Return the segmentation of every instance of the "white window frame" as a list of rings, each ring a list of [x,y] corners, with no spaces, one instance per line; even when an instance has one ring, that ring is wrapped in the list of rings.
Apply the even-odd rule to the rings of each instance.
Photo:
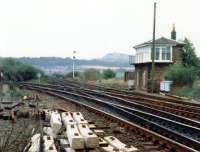
[[[136,58],[135,63],[145,63],[152,62],[151,55],[151,50],[152,46],[146,46],[143,48],[144,47],[140,48],[137,48],[136,51]],[[159,58],[157,61],[154,57],[155,61],[156,62],[172,62],[172,55],[173,57],[172,50],[172,46],[170,45],[158,45],[156,46],[155,47],[155,48],[159,48],[160,52],[159,50]],[[162,60],[162,48],[168,48],[166,47],[170,47],[170,60]],[[156,56],[156,51],[155,54]]]
[[[155,48],[159,48],[159,59],[154,61],[157,62],[172,62],[172,46],[156,46]],[[168,60],[163,60],[162,57],[162,50],[163,48],[167,48],[168,47],[170,48],[170,59]],[[155,54],[156,56],[156,51]]]

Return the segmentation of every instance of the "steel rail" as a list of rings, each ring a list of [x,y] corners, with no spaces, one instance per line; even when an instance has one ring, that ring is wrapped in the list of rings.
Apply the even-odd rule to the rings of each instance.
[[[157,115],[162,117],[167,118],[174,121],[189,125],[200,128],[200,122],[190,119],[173,114],[168,112],[162,111],[161,110],[146,106],[146,105],[139,103],[133,103],[128,100],[122,99],[124,98],[117,97],[107,94],[101,93],[103,92],[96,91],[85,89],[76,88],[70,87],[55,86],[49,85],[39,85],[44,87],[49,86],[52,88],[60,89],[65,90],[69,90],[73,91],[74,90],[79,92],[79,94],[87,93],[87,95],[92,94],[94,98],[95,94],[97,97],[102,96],[108,98],[110,99],[108,100],[114,100],[112,99],[118,100],[118,104],[122,104],[122,105],[126,104],[128,106],[132,108],[135,108],[149,113]]]
[[[109,92],[113,93],[117,93],[127,95],[135,95],[143,97],[151,98],[154,99],[167,101],[173,103],[178,103],[186,105],[194,106],[195,107],[199,107],[200,109],[200,104],[192,102],[188,102],[182,99],[175,97],[159,96],[152,94],[140,92],[134,91],[121,90],[112,88],[110,88],[102,86],[95,85],[84,83],[83,86],[86,87],[94,89],[96,89]],[[64,85],[64,84],[68,85],[70,84],[72,86],[79,86],[83,85],[79,82],[75,81],[64,80],[55,78],[50,78],[49,82],[54,81],[55,83],[59,83],[60,81],[60,84]]]
[[[183,102],[179,103],[167,102],[169,101],[155,99],[151,98],[143,97],[135,95],[125,95],[121,93],[116,93],[104,91],[104,93],[111,95],[117,96],[123,98],[128,99],[134,102],[140,103],[144,105],[164,111],[168,112],[185,117],[190,118],[196,120],[200,120],[200,108],[193,105],[187,105],[187,103]],[[80,85],[79,88],[81,88]],[[72,84],[71,86],[73,86]],[[75,86],[77,86],[76,84]]]
[[[73,93],[68,93],[64,91],[52,89],[53,88],[49,88],[34,86],[27,86],[26,84],[26,87],[34,87],[36,89],[42,89],[44,90],[58,92],[64,94],[72,95],[78,97],[77,101],[79,99],[80,101],[80,97],[88,100],[89,99],[98,104],[101,103],[101,105],[103,105],[107,107],[110,106],[112,110],[116,110],[116,106],[115,108],[113,108],[114,106],[109,103],[105,102],[104,101],[91,98],[85,96],[81,96]],[[188,144],[189,142],[190,146],[196,147],[194,148],[196,149],[200,149],[200,143],[197,141],[191,138],[183,136],[183,135],[176,132],[172,132],[171,130],[171,132],[168,136],[170,135],[171,138],[171,136],[175,139],[181,143],[186,143]],[[163,134],[165,135],[168,130],[165,128],[161,126],[150,121],[148,121],[146,120],[146,123],[144,117],[142,120],[138,115],[134,115],[134,116],[138,118],[139,117],[140,119],[139,123],[140,122],[143,122],[144,124],[147,123],[148,122],[152,128],[153,125],[153,128],[157,128],[156,130],[158,131],[163,130],[167,130],[167,131],[162,131],[162,135]],[[124,120],[126,117],[125,115]],[[119,110],[118,112],[120,112]],[[133,116],[133,114],[131,115]]]

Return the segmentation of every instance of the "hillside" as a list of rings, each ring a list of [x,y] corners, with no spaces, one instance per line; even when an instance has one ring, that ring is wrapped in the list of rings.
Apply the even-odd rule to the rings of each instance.
[[[75,61],[77,66],[86,66],[84,65],[91,66],[98,66],[115,67],[130,67],[128,60],[128,55],[124,54],[112,53],[113,54],[108,54],[103,57],[104,58],[96,59],[87,60],[83,59],[78,59]],[[68,66],[72,64],[72,59],[68,57],[68,58],[50,57],[42,57],[38,58],[22,57],[23,58],[18,58],[21,62],[29,64],[40,67],[49,68],[47,67],[64,66]]]
[[[127,54],[119,53],[111,53],[107,54],[99,60],[110,62],[116,62],[127,63],[129,59],[129,56]]]

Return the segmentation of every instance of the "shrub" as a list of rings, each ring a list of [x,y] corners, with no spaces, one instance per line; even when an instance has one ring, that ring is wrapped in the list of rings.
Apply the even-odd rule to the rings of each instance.
[[[56,78],[62,78],[63,80],[64,76],[65,75],[58,73],[53,73],[52,76]]]
[[[103,72],[103,78],[108,79],[115,78],[116,74],[113,70],[109,69],[105,70]]]
[[[197,77],[197,70],[193,67],[186,67],[182,65],[176,64],[174,64],[170,66],[165,74],[165,78],[166,80],[170,80],[174,82],[175,84],[180,85],[192,85],[194,81]]]
[[[24,64],[12,58],[4,58],[6,59],[1,59],[0,66],[0,71],[3,72],[3,79],[7,81],[25,81],[29,80],[34,79],[36,78],[38,73],[40,72],[42,74],[44,73],[40,70],[30,65]]]
[[[73,72],[70,72],[66,74],[65,77],[68,78],[73,78]],[[74,74],[75,77],[80,77],[80,72],[75,71]]]
[[[93,80],[91,81],[98,80],[100,77],[100,72],[98,70],[94,69],[88,69],[84,71],[83,76],[84,78],[82,79],[89,80]]]

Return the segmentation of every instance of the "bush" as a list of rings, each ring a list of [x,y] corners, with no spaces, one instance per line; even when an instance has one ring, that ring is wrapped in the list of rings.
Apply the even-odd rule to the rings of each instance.
[[[68,78],[73,78],[73,72],[70,72],[66,74],[65,77]],[[80,77],[80,72],[75,71],[74,74],[75,77]]]
[[[83,76],[84,78],[82,79],[93,81],[98,80],[100,77],[100,72],[98,70],[94,69],[88,69],[84,71]]]
[[[62,78],[63,80],[64,76],[65,75],[58,73],[53,73],[52,76],[56,78]]]
[[[40,70],[30,65],[24,64],[14,59],[10,58],[4,58],[6,59],[1,59],[0,66],[0,71],[3,72],[3,79],[7,81],[25,81],[37,78],[37,74],[39,73],[43,74],[44,73]]]
[[[109,69],[105,70],[103,72],[103,78],[108,79],[115,78],[116,74],[113,70]]]
[[[175,84],[180,85],[192,85],[193,83],[197,77],[197,70],[193,67],[186,67],[182,65],[176,64],[174,64],[170,66],[165,74],[165,78],[166,80],[170,80],[174,82]]]

